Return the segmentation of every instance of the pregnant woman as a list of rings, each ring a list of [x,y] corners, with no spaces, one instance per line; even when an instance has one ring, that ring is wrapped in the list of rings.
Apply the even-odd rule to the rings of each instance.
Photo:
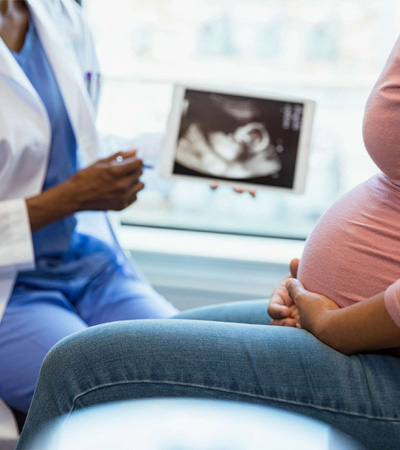
[[[148,397],[197,397],[236,400],[277,407],[324,421],[352,435],[370,449],[399,449],[400,435],[400,359],[393,349],[400,346],[400,145],[400,43],[399,39],[367,104],[364,127],[364,134],[367,150],[382,172],[347,194],[326,213],[309,238],[299,268],[297,259],[291,262],[291,279],[282,280],[272,294],[268,310],[272,325],[287,326],[265,326],[270,320],[266,315],[266,302],[250,302],[203,309],[181,314],[177,320],[140,321],[98,326],[65,339],[50,352],[44,363],[32,406],[18,448],[27,449],[36,431],[45,429],[51,419],[83,407],[111,401]]]

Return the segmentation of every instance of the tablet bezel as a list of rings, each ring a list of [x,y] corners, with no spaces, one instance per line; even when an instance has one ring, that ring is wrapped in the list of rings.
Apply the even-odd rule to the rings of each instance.
[[[160,172],[162,177],[183,180],[189,180],[205,182],[209,184],[215,184],[229,186],[239,189],[252,190],[270,190],[300,194],[304,193],[311,142],[313,121],[315,110],[315,102],[313,101],[294,97],[284,96],[257,91],[233,89],[215,88],[209,86],[189,85],[185,85],[179,84],[174,86],[171,109],[168,120],[167,130],[164,142]],[[181,122],[183,102],[185,98],[186,90],[193,90],[208,93],[213,93],[239,96],[294,103],[300,103],[304,105],[301,127],[299,134],[299,142],[295,165],[295,170],[292,188],[248,183],[244,181],[226,180],[211,177],[180,174],[173,173],[177,146]]]

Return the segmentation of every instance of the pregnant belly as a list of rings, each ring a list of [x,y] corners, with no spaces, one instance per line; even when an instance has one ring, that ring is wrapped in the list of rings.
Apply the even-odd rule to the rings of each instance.
[[[400,277],[400,188],[393,184],[381,173],[349,192],[330,208],[317,224],[306,243],[299,269],[298,278],[308,290],[322,294],[333,300],[342,308],[380,293]]]

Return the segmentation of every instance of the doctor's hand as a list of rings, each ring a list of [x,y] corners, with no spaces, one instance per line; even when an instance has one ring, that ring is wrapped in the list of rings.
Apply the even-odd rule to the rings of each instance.
[[[107,158],[100,160],[88,167],[79,171],[73,176],[57,186],[51,188],[32,198],[26,199],[26,202],[32,233],[54,222],[80,211],[91,210],[105,211],[110,210],[120,211],[136,201],[138,193],[144,188],[144,184],[139,180],[143,169],[143,162],[136,157],[136,150],[125,152],[119,152]]]
[[[79,211],[92,210],[102,210],[100,211],[112,210],[119,211],[124,209],[137,200],[137,194],[144,188],[144,184],[139,180],[143,172],[143,163],[141,159],[136,158],[136,150],[125,152],[120,152],[101,160],[86,168],[79,171],[71,178],[67,182],[70,188],[70,195],[76,203],[76,209]]]
[[[290,270],[291,274],[283,278],[275,288],[271,294],[268,309],[268,313],[272,320],[270,325],[296,327],[296,324],[299,323],[299,312],[297,307],[293,300],[290,296],[287,289],[286,284],[289,279],[297,277],[297,273],[300,260],[296,258],[290,262]]]

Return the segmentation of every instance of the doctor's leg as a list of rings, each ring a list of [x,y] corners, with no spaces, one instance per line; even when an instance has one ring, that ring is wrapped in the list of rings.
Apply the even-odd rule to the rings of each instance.
[[[145,319],[159,319],[171,317],[179,311],[174,306],[154,290],[150,284],[134,266],[127,262],[127,266],[110,265],[104,268],[90,283],[83,294],[75,304],[76,309],[85,322],[91,326],[115,321]]]
[[[133,262],[127,261],[124,266],[114,263],[107,266],[91,281],[80,298],[74,303],[80,316],[91,326],[115,321],[160,318],[175,318],[255,324],[266,325],[271,320],[267,313],[268,300],[260,300],[228,303],[189,310],[178,314],[178,310],[169,302],[155,291]]]
[[[13,408],[26,413],[30,404],[43,359],[52,346],[64,337],[87,328],[87,324],[79,317],[64,296],[56,291],[44,292],[38,291],[34,292],[21,289],[16,289],[7,307],[2,321],[0,325],[0,360],[1,364],[0,377],[0,396]]]

